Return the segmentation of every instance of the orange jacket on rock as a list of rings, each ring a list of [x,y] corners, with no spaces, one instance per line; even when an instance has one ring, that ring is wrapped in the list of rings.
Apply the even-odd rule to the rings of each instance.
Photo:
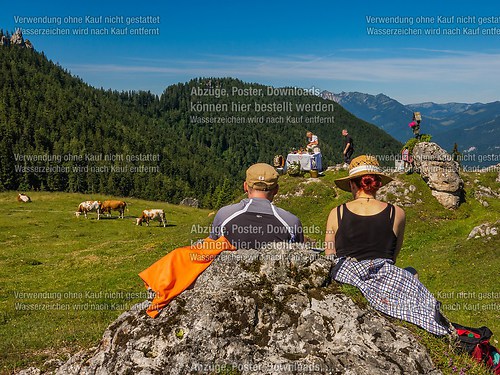
[[[191,285],[197,278],[212,262],[218,254],[225,250],[237,250],[225,237],[221,237],[216,240],[208,238],[198,244],[182,247],[175,249],[143,271],[139,275],[144,282],[146,288],[152,289],[155,293],[155,297],[149,307],[145,312],[154,319],[166,305],[175,297],[181,293]]]

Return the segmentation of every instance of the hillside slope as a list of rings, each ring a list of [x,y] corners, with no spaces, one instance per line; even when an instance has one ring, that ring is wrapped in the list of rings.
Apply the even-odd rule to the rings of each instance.
[[[14,192],[0,193],[0,203],[2,214],[0,218],[0,241],[3,245],[0,254],[0,374],[10,374],[14,368],[21,368],[32,362],[42,363],[49,358],[61,358],[66,354],[93,345],[106,326],[122,312],[147,297],[138,273],[176,247],[208,236],[209,211],[157,202],[126,198],[129,207],[124,219],[118,219],[115,213],[98,221],[95,213],[90,213],[87,220],[82,215],[78,218],[73,214],[79,203],[88,199],[116,199],[121,197],[98,194],[91,196],[77,193],[43,192],[31,192],[32,203],[22,204],[16,201]],[[156,221],[148,226],[135,226],[135,218],[139,216],[142,209],[161,208],[166,212],[167,227],[163,228]]]
[[[412,111],[397,101],[383,94],[374,95],[370,95],[357,92],[342,92],[338,94],[331,94],[325,91],[322,96],[333,100],[341,105],[347,110],[359,117],[371,123],[375,124],[402,142],[405,142],[411,135],[411,129],[407,128],[403,125],[411,120],[412,116]]]
[[[33,363],[39,366],[47,360],[68,352],[74,353],[78,348],[94,346],[105,328],[121,313],[146,297],[143,286],[137,274],[174,248],[207,236],[212,218],[207,211],[155,202],[129,199],[130,209],[124,220],[114,218],[97,221],[91,213],[89,219],[72,215],[78,203],[89,198],[102,200],[116,197],[62,193],[32,193],[33,204],[21,204],[15,201],[15,192],[0,193],[0,203],[4,214],[0,216],[0,241],[5,244],[0,252],[0,357],[4,370],[25,367]],[[393,187],[380,194],[382,198],[402,206],[408,215],[405,240],[397,265],[412,266],[418,270],[422,281],[443,305],[443,311],[453,321],[472,326],[488,325],[496,335],[493,342],[497,347],[500,333],[500,319],[498,280],[500,235],[494,235],[466,240],[474,226],[488,222],[498,228],[500,220],[500,199],[493,194],[500,194],[500,186],[494,173],[464,173],[463,177],[468,200],[455,211],[446,210],[435,200],[427,186],[418,175],[399,175]],[[344,176],[345,172],[328,172],[321,179],[283,176],[280,181],[280,192],[275,204],[296,214],[302,220],[307,236],[321,247],[327,216],[332,208],[351,199],[350,194],[335,189],[333,179]],[[144,208],[157,208],[167,211],[168,228],[159,227],[156,222],[149,227],[134,226],[134,219]],[[415,328],[415,334],[422,338],[431,351],[434,359],[445,373],[453,373],[443,352],[448,347]],[[69,306],[67,311],[57,306]],[[355,292],[353,298],[360,300]],[[474,375],[482,372],[467,372]]]
[[[197,79],[168,87],[160,97],[147,92],[115,92],[95,89],[47,59],[43,53],[17,47],[0,46],[0,189],[39,190],[111,194],[166,201],[175,203],[188,196],[197,197],[205,207],[217,207],[233,198],[243,179],[245,168],[258,161],[271,162],[274,155],[287,153],[290,149],[305,146],[305,131],[310,130],[319,135],[325,165],[341,162],[341,129],[348,126],[356,141],[358,151],[376,154],[399,153],[400,143],[376,127],[358,119],[338,105],[314,96],[289,93],[267,95],[267,86],[246,83],[232,78]],[[195,117],[214,118],[238,117],[242,122],[217,124],[196,122]],[[203,94],[206,88],[227,89],[229,95]],[[251,88],[263,91],[262,95],[251,94]],[[324,123],[323,118],[335,119]],[[274,106],[282,103],[287,107]],[[276,123],[266,123],[270,119]]]

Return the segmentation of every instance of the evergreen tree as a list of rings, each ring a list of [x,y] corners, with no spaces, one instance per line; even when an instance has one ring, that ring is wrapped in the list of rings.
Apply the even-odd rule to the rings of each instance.
[[[319,136],[325,166],[341,161],[341,128],[346,127],[356,129],[356,148],[364,153],[379,154],[397,153],[401,145],[381,130],[356,118],[335,103],[313,96],[223,96],[219,97],[192,95],[192,90],[199,88],[225,89],[230,93],[233,87],[267,89],[262,85],[245,83],[235,78],[199,78],[167,87],[160,96],[144,91],[129,91],[121,92],[93,88],[46,58],[43,53],[16,46],[1,46],[0,52],[0,189],[42,189],[93,194],[101,193],[161,200],[176,203],[188,196],[197,197],[203,206],[217,208],[231,201],[240,190],[246,168],[256,162],[271,162],[275,154],[286,154],[289,149],[305,145],[305,131],[310,130]],[[306,116],[335,117],[335,123],[302,123],[206,124],[193,122],[191,116],[206,117],[235,116],[247,119],[255,117],[268,118]],[[290,102],[294,105],[291,112],[254,111],[237,112],[230,109],[233,102],[252,105]],[[91,159],[95,155],[115,155],[123,158],[134,155],[159,155],[159,161],[103,161]],[[159,173],[132,173],[112,172],[104,167],[119,166],[138,167],[158,166]],[[191,101],[229,106],[228,112],[191,111]],[[300,112],[294,106],[298,104],[313,104],[319,102],[332,105],[334,112]],[[35,171],[16,172],[16,166],[35,168],[40,167],[69,169],[50,173]],[[47,161],[15,160],[15,155],[30,156],[55,156],[61,159]]]

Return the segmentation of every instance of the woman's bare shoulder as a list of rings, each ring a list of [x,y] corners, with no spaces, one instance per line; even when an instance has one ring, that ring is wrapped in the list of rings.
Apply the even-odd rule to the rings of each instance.
[[[406,214],[405,215],[405,211],[400,207],[394,204],[396,217],[398,217],[402,219],[404,219]]]
[[[338,207],[342,206],[340,205],[338,206],[337,206],[331,209],[330,213],[329,214],[329,218],[336,219],[337,217],[337,213]]]

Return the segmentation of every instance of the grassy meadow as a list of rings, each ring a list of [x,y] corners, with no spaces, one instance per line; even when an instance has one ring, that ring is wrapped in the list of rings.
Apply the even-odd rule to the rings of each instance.
[[[2,192],[0,196],[0,289],[0,372],[7,373],[33,365],[40,366],[49,358],[65,358],[68,354],[97,344],[105,328],[122,312],[146,298],[138,273],[176,247],[188,244],[193,240],[206,237],[207,233],[192,229],[208,228],[212,219],[206,210],[127,198],[130,212],[125,212],[125,219],[117,219],[118,213],[98,221],[95,213],[90,213],[88,219],[73,215],[78,205],[83,200],[103,200],[117,197],[63,193],[28,192],[34,202],[26,204],[17,203],[15,192]],[[498,285],[500,265],[500,235],[466,240],[473,227],[486,222],[494,223],[500,219],[500,199],[484,198],[490,204],[486,207],[473,197],[479,185],[490,186],[495,192],[500,190],[493,173],[477,174],[464,174],[467,201],[455,212],[442,208],[418,175],[403,175],[399,177],[406,185],[413,185],[417,188],[409,197],[412,205],[404,207],[407,214],[407,226],[404,245],[397,263],[403,267],[411,265],[419,271],[420,279],[443,304],[443,311],[452,321],[471,326],[487,325],[496,334],[492,341],[497,347],[500,334],[500,289]],[[327,216],[332,208],[351,199],[348,194],[333,188],[333,180],[346,172],[329,172],[319,179],[282,176],[276,204],[298,215],[312,240],[323,241]],[[409,327],[429,349],[434,360],[444,373],[453,373],[453,366],[466,370],[467,374],[487,374],[468,359],[451,353],[446,342],[406,323],[398,323]],[[150,227],[135,225],[134,219],[146,208],[162,208],[166,211],[168,227],[164,228],[153,222]],[[355,299],[361,299],[358,291],[345,287],[346,292]]]
[[[208,217],[209,211],[157,202],[150,202],[133,199],[123,199],[130,205],[124,219],[117,219],[118,213],[113,211],[111,218],[102,218],[98,222],[96,213],[89,213],[86,220],[82,214],[78,219],[74,213],[79,203],[88,199],[103,200],[117,197],[61,193],[28,192],[33,203],[18,203],[14,192],[0,193],[0,298],[0,371],[7,373],[34,363],[39,365],[49,358],[57,357],[97,343],[105,328],[122,312],[128,309],[135,303],[146,299],[144,286],[137,274],[176,247],[189,244],[191,240],[207,237],[205,233],[192,232],[192,224],[209,225],[212,219]],[[135,225],[135,217],[139,216],[142,210],[149,208],[163,208],[167,217],[167,227],[163,228],[158,222],[151,222],[149,227]]]

